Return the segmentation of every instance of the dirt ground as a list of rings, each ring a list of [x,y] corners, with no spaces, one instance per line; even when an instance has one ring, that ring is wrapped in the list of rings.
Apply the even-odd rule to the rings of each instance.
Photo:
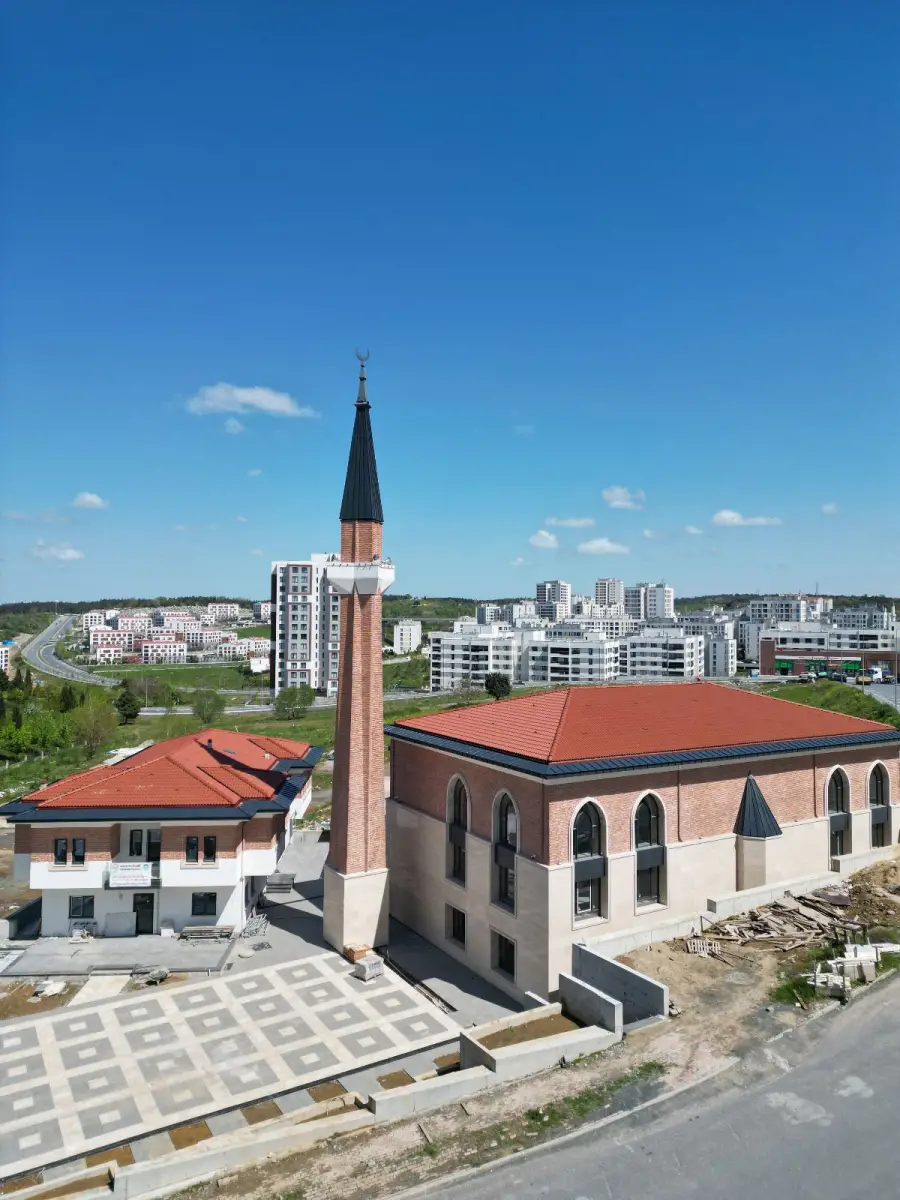
[[[80,989],[83,983],[67,983],[66,991],[58,996],[36,997],[32,995],[35,985],[35,980],[11,980],[0,984],[0,1021],[21,1017],[31,1017],[67,1005]]]

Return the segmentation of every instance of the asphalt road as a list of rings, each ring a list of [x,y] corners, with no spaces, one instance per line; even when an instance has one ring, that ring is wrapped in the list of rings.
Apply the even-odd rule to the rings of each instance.
[[[33,638],[22,650],[22,655],[27,663],[47,674],[70,681],[95,685],[114,686],[116,681],[92,674],[57,657],[55,653],[55,645],[75,619],[70,613],[56,618],[47,628]]]
[[[832,1200],[867,1200],[900,1195],[900,1151],[895,1140],[900,1096],[900,981],[894,980],[837,1014],[825,1016],[813,1041],[813,1031],[777,1041],[753,1055],[758,1065],[744,1068],[739,1086],[707,1087],[703,1101],[690,1100],[692,1093],[525,1157],[518,1156],[455,1185],[432,1185],[427,1194],[454,1200],[656,1200]]]

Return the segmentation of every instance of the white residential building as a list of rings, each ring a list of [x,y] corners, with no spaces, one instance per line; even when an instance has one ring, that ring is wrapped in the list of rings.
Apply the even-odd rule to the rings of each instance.
[[[101,642],[95,647],[94,654],[95,661],[99,664],[121,663],[123,656],[123,651],[121,645],[115,644],[108,644]]]
[[[790,595],[763,597],[750,601],[748,614],[749,620],[757,622],[764,622],[772,620],[802,622],[807,620],[807,603],[805,597]]]
[[[503,605],[501,619],[514,626],[521,621],[533,621],[537,619],[537,611],[536,602],[531,600],[523,600]]]
[[[705,636],[705,654],[704,663],[706,676],[712,678],[726,678],[733,677],[737,672],[737,641],[732,637],[716,636]]]
[[[151,613],[153,625],[163,629],[168,622],[170,628],[172,623],[181,620],[199,620],[197,614],[186,609],[167,608],[163,608],[153,610],[152,615]]]
[[[0,644],[0,670],[7,674],[9,673],[11,657],[12,646]]]
[[[275,622],[271,685],[276,695],[284,688],[304,684],[329,697],[337,694],[340,642],[340,596],[327,581],[326,570],[329,554],[314,554],[306,561],[279,561],[272,564],[272,600]]]
[[[861,629],[894,630],[896,622],[895,611],[882,606],[866,605],[853,608],[846,608],[834,610],[831,615],[831,622],[835,628],[846,629]]]
[[[758,663],[760,656],[760,637],[766,627],[765,623],[742,618],[738,623],[738,648],[745,662]]]
[[[565,620],[570,616],[571,608],[569,601],[551,601],[538,601],[535,606],[537,615],[541,620],[553,623]]]
[[[646,616],[649,620],[675,618],[674,589],[663,582],[654,584],[648,583],[641,583],[636,586],[645,589],[646,603]]]
[[[252,610],[254,618],[260,622],[268,622],[271,616],[272,606],[271,601],[267,600],[254,602]]]
[[[520,634],[501,623],[483,626],[471,621],[456,621],[453,632],[442,631],[431,634],[431,691],[457,690],[467,678],[473,687],[482,687],[486,673],[497,672],[505,674],[514,682],[519,680],[521,672],[520,660],[524,635]]]
[[[571,611],[571,598],[572,592],[570,583],[560,580],[540,581],[536,586],[536,600],[539,612],[541,605],[552,603],[563,606],[563,617],[569,616]]]
[[[626,614],[637,620],[644,620],[647,616],[647,593],[645,584],[635,584],[624,588],[624,605]]]
[[[678,614],[677,624],[686,633],[694,635],[702,635],[708,638],[715,638],[736,639],[735,619],[732,615],[725,614],[721,608],[710,609]]]
[[[418,650],[422,643],[422,621],[411,619],[404,619],[397,622],[394,628],[394,648],[396,655],[409,654]]]
[[[624,609],[625,599],[625,585],[623,580],[610,578],[603,578],[595,581],[594,598],[596,603],[604,606],[621,605]]]
[[[504,613],[504,606],[491,603],[486,602],[477,604],[475,618],[478,624],[483,625],[487,625],[506,620]]]
[[[235,630],[225,630],[201,625],[197,629],[192,628],[185,631],[184,636],[187,643],[192,649],[212,649],[230,643],[238,642],[238,636]]]
[[[148,633],[153,626],[153,622],[149,613],[121,613],[110,622],[115,628],[121,630],[130,630],[134,633],[141,634]]]
[[[187,644],[183,634],[177,633],[166,633],[153,635],[144,640],[142,646],[142,664],[147,665],[179,664],[187,661]]]
[[[226,602],[210,602],[207,606],[208,618],[214,622],[238,620],[240,609],[238,603]]]
[[[833,598],[824,596],[812,596],[810,595],[805,597],[807,604],[807,619],[812,620],[823,620],[828,619],[828,614],[832,612],[834,608],[834,602]]]
[[[93,626],[90,630],[90,649],[92,654],[101,642],[108,646],[119,646],[125,651],[132,651],[134,647],[135,634],[132,630],[124,629],[115,629],[105,626]]]
[[[524,682],[543,683],[554,685],[587,684],[608,682],[616,678],[619,672],[619,644],[617,640],[605,638],[601,632],[567,628],[537,631],[526,635],[522,660],[522,676]]]
[[[237,638],[219,643],[218,648],[219,655],[222,659],[229,660],[265,656],[267,663],[271,644],[268,638]]]
[[[702,636],[685,634],[676,628],[671,631],[656,629],[647,629],[624,640],[622,657],[626,666],[625,672],[628,676],[651,677],[702,678],[705,670],[704,653],[704,640]]]
[[[81,622],[83,631],[86,635],[93,628],[99,626],[105,626],[107,623],[105,612],[100,610],[91,610],[82,614]]]

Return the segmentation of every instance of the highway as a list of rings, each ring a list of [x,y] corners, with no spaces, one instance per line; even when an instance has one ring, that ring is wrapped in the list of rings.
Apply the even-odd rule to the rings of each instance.
[[[733,1079],[692,1092],[599,1129],[595,1128],[527,1155],[518,1155],[456,1184],[430,1184],[426,1194],[448,1200],[708,1200],[824,1200],[872,1200],[899,1195],[900,1170],[896,1138],[897,1111],[900,1106],[900,1004],[900,982],[894,980],[802,1032],[755,1051]]]
[[[64,614],[54,619],[47,628],[33,638],[22,650],[22,656],[32,667],[52,676],[84,684],[110,686],[115,686],[117,681],[92,674],[57,657],[55,651],[56,642],[62,637],[76,618],[71,614]]]

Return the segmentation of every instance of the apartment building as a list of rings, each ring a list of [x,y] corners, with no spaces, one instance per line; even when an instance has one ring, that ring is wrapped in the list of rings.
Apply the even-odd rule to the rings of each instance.
[[[82,614],[81,621],[81,625],[83,633],[88,634],[91,629],[95,627],[107,625],[107,620],[105,612],[100,610],[91,610]]]
[[[658,619],[669,619],[675,617],[674,594],[674,589],[663,582],[655,584],[645,583],[636,585],[645,590],[646,615],[649,620]]]
[[[727,678],[735,676],[737,672],[737,642],[733,637],[719,636],[708,634],[704,636],[704,673],[707,678]]]
[[[830,620],[836,629],[866,629],[890,631],[896,627],[896,617],[895,610],[881,606],[871,605],[860,606],[833,610]]]
[[[409,654],[418,650],[422,643],[422,621],[411,619],[404,619],[397,622],[394,627],[394,649],[396,654]]]
[[[735,620],[734,615],[726,614],[720,607],[711,609],[679,614],[677,618],[677,624],[685,633],[716,638],[734,639],[736,637]]]
[[[162,629],[167,627],[171,628],[180,622],[186,621],[190,622],[199,620],[197,613],[186,609],[164,608],[157,608],[151,614],[153,626]]]
[[[158,665],[181,664],[186,663],[188,646],[183,633],[169,633],[153,634],[143,640],[141,651],[141,660],[144,665]]]
[[[8,644],[0,644],[0,671],[9,674],[10,668],[12,646]]]
[[[97,647],[101,642],[107,646],[119,646],[124,651],[131,652],[134,648],[136,634],[130,629],[115,629],[106,625],[100,626],[95,625],[90,627],[89,636],[90,651],[93,656]]]
[[[751,621],[758,622],[777,621],[802,622],[807,620],[807,603],[805,597],[798,596],[781,595],[763,597],[750,601],[748,608],[748,616]]]
[[[188,647],[205,650],[216,648],[229,643],[234,643],[238,641],[238,633],[233,630],[224,630],[219,628],[200,625],[188,630],[184,634]]]
[[[636,620],[645,620],[647,616],[647,601],[646,584],[637,584],[624,587],[624,606],[626,615]]]
[[[566,620],[571,614],[571,605],[569,601],[539,601],[535,603],[536,617],[543,621],[554,623]]]
[[[265,656],[267,660],[271,647],[270,639],[266,638],[236,638],[221,642],[218,647],[219,656],[226,660],[232,660]]]
[[[227,621],[235,621],[239,618],[240,609],[238,603],[226,602],[210,602],[207,606],[207,613],[209,618],[212,622]]]
[[[525,682],[562,685],[594,684],[608,682],[616,678],[619,672],[619,645],[616,640],[606,638],[601,632],[570,628],[558,628],[533,632],[526,635],[523,643],[522,676]]]
[[[624,612],[625,596],[625,585],[623,580],[610,578],[605,578],[596,580],[594,590],[594,599],[597,604],[608,607],[615,605],[621,605]]]
[[[310,773],[322,750],[304,743],[213,729],[157,743],[117,765],[101,766],[73,775],[4,806],[0,811],[14,828],[14,877],[42,894],[42,936],[63,938],[83,928],[96,935],[116,937],[180,932],[187,925],[229,926],[239,933],[291,838],[294,820],[305,812],[311,792]]]
[[[153,621],[149,613],[129,613],[121,612],[109,623],[117,630],[129,630],[136,634],[143,634],[149,632],[153,627]]]
[[[306,684],[320,694],[331,696],[337,694],[340,645],[340,595],[328,582],[326,571],[329,554],[312,554],[308,560],[273,562],[271,573],[271,602],[275,619],[270,671],[270,683],[276,695],[284,688]]]
[[[475,620],[480,625],[488,625],[508,620],[504,614],[505,606],[492,603],[479,603],[476,607]]]
[[[703,636],[689,635],[677,628],[670,630],[646,629],[623,640],[620,661],[625,669],[620,673],[638,677],[670,677],[688,679],[698,679],[703,677],[705,672],[705,649]]]
[[[272,605],[270,600],[258,601],[253,603],[252,610],[254,619],[260,622],[267,622],[271,619]]]
[[[745,662],[758,663],[760,658],[760,639],[763,631],[766,627],[765,623],[757,621],[752,621],[746,618],[741,618],[737,623],[737,633],[738,649]]]
[[[886,666],[896,673],[900,640],[894,631],[863,628],[840,629],[816,622],[785,622],[772,629],[763,629],[760,638],[760,671],[764,674],[798,675],[806,673],[838,670],[852,673],[875,666]]]
[[[560,580],[540,581],[536,586],[536,597],[537,607],[539,613],[541,605],[555,604],[562,607],[561,617],[565,618],[571,614],[571,601],[572,589],[569,583]]]
[[[505,624],[478,625],[475,621],[455,621],[453,633],[444,631],[431,633],[431,691],[457,690],[467,679],[474,688],[483,686],[485,675],[494,672],[506,674],[512,681],[518,681],[521,673],[522,636]]]
[[[118,663],[122,662],[123,656],[123,649],[121,645],[115,644],[108,644],[102,641],[97,643],[94,649],[93,654],[95,660],[98,665],[107,664]]]

